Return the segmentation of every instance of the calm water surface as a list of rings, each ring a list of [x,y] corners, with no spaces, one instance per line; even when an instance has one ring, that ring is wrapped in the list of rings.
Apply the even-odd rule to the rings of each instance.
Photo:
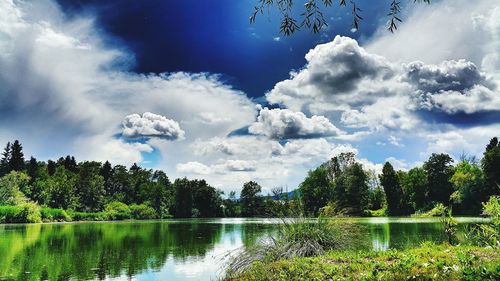
[[[14,225],[0,225],[0,280],[215,280],[223,274],[224,257],[230,251],[246,246],[250,246],[263,237],[276,231],[279,220],[269,219],[217,219],[197,220],[180,220],[132,222],[102,222],[50,224]],[[366,226],[368,241],[359,241],[360,245],[377,250],[385,250],[391,248],[401,248],[417,245],[424,240],[445,241],[438,218],[423,219],[407,218],[359,218],[353,220]],[[482,222],[480,218],[458,218],[462,228],[467,224]]]

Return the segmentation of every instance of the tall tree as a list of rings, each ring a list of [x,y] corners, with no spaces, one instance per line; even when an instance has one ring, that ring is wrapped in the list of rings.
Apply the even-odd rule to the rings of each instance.
[[[407,200],[407,204],[411,211],[415,211],[425,209],[430,202],[429,199],[428,180],[426,172],[422,167],[416,167],[411,169],[410,169],[404,178],[401,183],[405,197]]]
[[[429,190],[429,199],[434,202],[439,202],[448,205],[450,201],[450,196],[453,192],[453,187],[450,180],[454,172],[452,164],[454,160],[447,154],[437,154],[433,153],[428,160],[424,163],[423,167],[427,174]]]
[[[22,149],[23,149],[22,146],[18,140],[15,140],[11,147],[11,154],[8,165],[9,167],[9,171],[23,171],[25,163],[24,156]]]
[[[303,204],[304,210],[306,214],[315,216],[319,214],[319,209],[325,206],[330,201],[333,199],[333,191],[331,183],[328,177],[328,172],[326,168],[321,166],[311,171],[310,170],[307,176],[304,180],[299,187]]]
[[[193,213],[193,196],[192,187],[190,182],[186,177],[181,179],[176,179],[173,185],[175,192],[175,198],[172,213],[177,217],[187,218],[192,217]]]
[[[479,166],[477,164],[464,159],[456,167],[453,175],[450,180],[454,187],[454,192],[451,197],[454,204],[453,211],[461,214],[478,215],[482,208],[482,202],[486,202],[489,198],[489,189],[485,181],[483,173]]]
[[[368,199],[369,193],[368,180],[368,176],[360,163],[354,163],[347,167],[344,173],[345,177],[346,204],[346,210],[350,213],[359,214],[368,209]]]
[[[0,177],[10,172],[9,165],[10,160],[11,156],[11,144],[12,143],[8,142],[2,153],[2,157],[0,160]]]
[[[246,217],[253,217],[257,216],[262,215],[263,199],[260,195],[261,190],[262,190],[261,186],[257,183],[253,181],[249,181],[244,184],[240,196],[241,210],[241,214]]]
[[[80,164],[79,168],[77,188],[77,195],[79,199],[80,210],[87,211],[97,212],[102,210],[104,206],[105,201],[104,178],[99,174],[101,166],[101,163],[97,162],[91,162],[87,161]],[[72,167],[76,168],[76,165]]]
[[[384,190],[386,195],[387,205],[387,210],[388,214],[393,215],[402,215],[407,213],[403,206],[402,200],[404,195],[401,187],[399,181],[398,177],[392,165],[388,162],[386,162],[383,167],[382,172],[380,176],[380,182]]]
[[[52,160],[48,160],[47,165],[48,174],[49,176],[53,176],[55,174],[57,166],[56,162],[55,162]]]
[[[481,163],[483,171],[485,175],[486,183],[489,189],[489,195],[500,195],[500,143],[497,137],[493,137],[490,141],[485,150]]]

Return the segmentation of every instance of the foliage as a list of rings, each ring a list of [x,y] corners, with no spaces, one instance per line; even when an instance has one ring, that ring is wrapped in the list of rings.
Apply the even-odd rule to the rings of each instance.
[[[430,203],[429,198],[428,181],[426,171],[421,167],[416,167],[409,170],[401,183],[402,188],[409,207],[412,212],[423,209]]]
[[[0,179],[0,205],[15,205],[23,203],[27,201],[27,200],[21,190],[28,190],[30,178],[23,172],[12,171]]]
[[[34,203],[29,202],[25,203],[15,206],[0,206],[0,223],[37,223],[42,222],[42,219],[40,211],[40,207]]]
[[[153,208],[147,205],[143,204],[137,205],[138,204],[133,204],[130,206],[130,210],[132,218],[140,220],[143,219],[153,219],[157,218],[157,214]]]
[[[382,173],[380,176],[380,182],[385,191],[387,202],[387,213],[391,215],[401,215],[407,213],[403,205],[403,192],[401,187],[399,181],[398,177],[392,166],[389,162],[386,162],[383,167]]]
[[[301,184],[299,188],[301,193],[301,199],[303,203],[305,213],[313,216],[317,215],[321,207],[325,206],[332,199],[332,195],[333,190],[330,182],[327,175],[327,169],[321,166],[311,171],[310,170],[307,176]]]
[[[253,181],[251,181],[244,184],[241,193],[240,197],[241,207],[241,215],[248,217],[253,217],[257,216],[262,215],[260,211],[262,207],[263,203],[263,199],[259,195],[262,189],[260,185]]]
[[[440,220],[443,227],[444,232],[447,238],[450,245],[454,245],[454,242],[456,238],[455,236],[456,234],[456,228],[458,224],[458,222],[452,217],[452,213],[451,209],[447,208],[446,208]]]
[[[421,218],[430,217],[438,217],[442,216],[446,213],[446,209],[448,209],[441,203],[437,203],[432,209],[428,211],[423,213],[419,212],[417,212],[411,216],[418,217],[423,217]]]
[[[105,208],[105,211],[110,220],[117,220],[130,219],[132,215],[129,206],[124,203],[116,201],[115,201],[108,203]]]
[[[269,13],[271,9],[275,9],[280,16],[280,34],[290,35],[303,28],[310,30],[317,33],[328,26],[327,20],[325,19],[324,10],[333,6],[333,0],[306,0],[302,1],[303,10],[299,12],[294,9],[296,2],[291,0],[258,0],[250,17],[250,23],[255,22],[258,14]],[[351,26],[353,30],[357,30],[363,18],[361,14],[362,10],[357,3],[360,2],[355,0],[339,0],[338,2],[340,7],[345,7],[350,4],[349,10],[352,17],[352,22]],[[391,32],[397,31],[397,23],[402,21],[400,14],[401,14],[400,2],[396,0],[392,0],[388,8],[388,20],[387,29]],[[429,4],[431,0],[414,0],[414,2],[424,2]],[[298,19],[296,15],[298,13],[301,15]]]
[[[66,211],[62,209],[47,208],[45,207],[40,210],[42,221],[46,222],[56,222],[54,221],[61,222],[67,222],[72,221],[72,218],[68,215]]]
[[[450,180],[454,173],[453,168],[450,164],[454,161],[449,155],[445,154],[437,154],[433,153],[428,160],[424,163],[423,167],[427,174],[429,189],[429,197],[430,201],[436,202],[440,202],[446,205],[448,205],[450,198],[450,196],[453,192],[453,187]]]
[[[451,196],[451,198],[455,208],[462,214],[478,214],[481,209],[481,203],[487,200],[488,192],[487,188],[481,168],[476,163],[463,159],[456,167],[453,175],[450,180],[453,185],[455,191]]]
[[[406,250],[370,251],[332,251],[318,257],[298,258],[275,261],[257,261],[249,268],[239,275],[227,276],[227,280],[273,280],[359,280],[500,280],[500,254],[497,250],[470,246],[459,246],[439,245],[427,243],[420,247]]]
[[[488,195],[500,195],[500,189],[496,187],[500,185],[500,143],[497,137],[493,137],[490,141],[486,148],[481,161],[481,165],[484,172],[486,182],[487,182],[488,191]]]
[[[491,221],[488,223],[480,224],[469,229],[466,235],[467,240],[471,243],[482,246],[488,246],[496,248],[500,248],[500,197],[496,196],[492,196],[489,201],[483,204],[483,210],[485,215],[489,216]]]

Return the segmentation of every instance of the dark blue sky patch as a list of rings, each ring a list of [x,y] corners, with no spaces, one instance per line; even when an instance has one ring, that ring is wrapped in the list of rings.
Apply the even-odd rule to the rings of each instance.
[[[249,97],[259,97],[272,88],[277,82],[288,78],[290,70],[302,68],[305,63],[304,54],[317,44],[330,41],[338,34],[358,38],[367,38],[372,35],[379,21],[385,17],[387,5],[384,1],[360,1],[365,20],[360,31],[355,33],[350,32],[351,17],[349,9],[336,7],[327,9],[325,15],[329,22],[329,28],[319,34],[313,34],[304,30],[288,38],[279,33],[279,20],[275,14],[261,15],[255,24],[250,24],[248,18],[256,1],[213,0],[153,1],[121,0],[100,1],[96,0],[57,0],[69,17],[83,13],[95,15],[99,26],[108,36],[106,43],[113,46],[130,50],[135,55],[136,66],[131,70],[142,73],[155,73],[179,71],[221,73],[228,77],[234,87],[243,90]]]

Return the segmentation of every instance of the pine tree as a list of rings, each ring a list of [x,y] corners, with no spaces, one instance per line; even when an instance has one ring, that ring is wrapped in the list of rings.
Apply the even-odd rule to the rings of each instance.
[[[9,171],[20,171],[24,170],[24,164],[25,166],[24,159],[24,155],[22,151],[22,146],[18,140],[15,140],[11,147],[11,158],[10,156],[8,167],[9,165]]]
[[[27,169],[27,173],[29,177],[30,175],[30,183],[32,183],[36,180],[38,167],[38,163],[36,159],[32,156],[31,156]]]
[[[48,160],[47,167],[49,176],[53,176],[55,173],[57,167],[56,162],[52,161],[53,160]]]
[[[9,141],[4,149],[4,151],[2,154],[2,158],[0,161],[0,177],[10,172],[9,167],[9,163],[11,156],[11,145]]]

